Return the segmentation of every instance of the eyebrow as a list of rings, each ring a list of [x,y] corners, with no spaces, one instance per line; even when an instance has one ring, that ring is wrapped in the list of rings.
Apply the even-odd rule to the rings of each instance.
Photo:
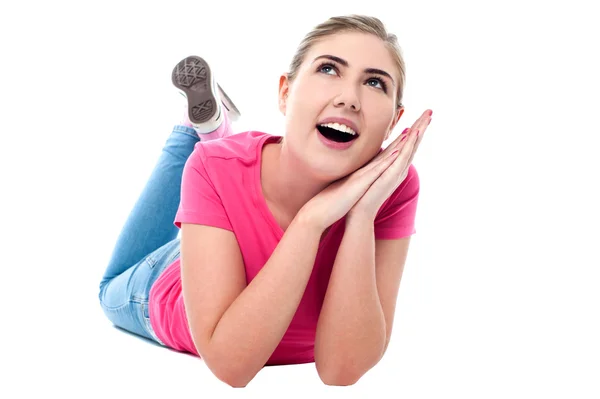
[[[317,60],[322,58],[329,59],[338,63],[344,66],[344,67],[348,67],[349,63],[345,60],[339,57],[333,55],[329,55],[327,54],[325,55],[321,55],[317,57],[313,60],[313,63]],[[395,82],[391,75],[387,72],[383,70],[375,68],[367,68],[363,71],[367,73],[377,74],[388,77],[392,82],[395,86]]]

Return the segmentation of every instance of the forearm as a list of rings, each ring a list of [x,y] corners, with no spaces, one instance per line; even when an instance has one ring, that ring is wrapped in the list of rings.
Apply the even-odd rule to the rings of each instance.
[[[380,359],[386,340],[385,320],[377,289],[375,267],[375,246],[373,220],[348,218],[344,235],[336,257],[317,327],[315,347],[315,361],[320,375],[324,375],[333,380],[350,380],[358,378],[377,363]]]
[[[227,365],[229,376],[244,385],[252,379],[266,363],[287,330],[300,302],[311,274],[322,232],[298,216],[287,228],[283,237],[265,265],[225,312],[217,325],[210,342],[212,347],[213,357],[219,357],[219,363]]]

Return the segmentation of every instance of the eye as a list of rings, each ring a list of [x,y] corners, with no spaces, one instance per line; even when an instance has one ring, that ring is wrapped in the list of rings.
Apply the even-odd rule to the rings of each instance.
[[[337,73],[336,69],[334,65],[329,63],[323,63],[325,64],[321,64],[318,68],[318,72],[324,73],[330,75],[335,74]]]
[[[387,92],[387,86],[385,82],[382,79],[378,78],[371,78],[367,80],[367,84],[372,87],[379,88],[381,88],[386,94]]]

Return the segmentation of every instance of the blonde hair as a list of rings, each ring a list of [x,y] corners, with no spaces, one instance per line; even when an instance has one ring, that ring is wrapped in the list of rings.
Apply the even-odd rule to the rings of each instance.
[[[288,74],[288,80],[293,81],[307,53],[314,44],[320,40],[328,36],[343,32],[361,32],[375,35],[383,41],[390,52],[400,73],[397,94],[397,101],[398,107],[402,107],[402,100],[405,83],[405,65],[401,50],[396,35],[388,33],[382,21],[377,18],[363,15],[350,15],[333,17],[318,25],[304,37],[291,61]]]

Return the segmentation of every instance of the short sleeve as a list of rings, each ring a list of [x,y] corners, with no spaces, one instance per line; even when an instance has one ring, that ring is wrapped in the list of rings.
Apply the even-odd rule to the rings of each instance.
[[[220,197],[207,172],[206,166],[206,159],[201,145],[196,145],[194,150],[185,163],[182,177],[180,203],[174,221],[175,226],[181,228],[181,223],[199,224],[222,228],[229,230],[233,230],[230,222]]]
[[[374,226],[375,239],[394,239],[406,237],[416,233],[415,221],[420,185],[419,178],[415,167],[411,164],[406,178],[387,200],[382,205],[375,219]]]

